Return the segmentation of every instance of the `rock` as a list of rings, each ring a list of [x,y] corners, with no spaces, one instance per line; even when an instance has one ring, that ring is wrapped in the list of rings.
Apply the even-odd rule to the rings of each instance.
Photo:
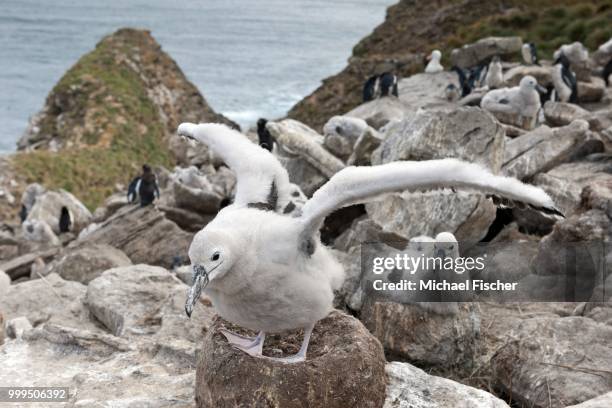
[[[6,335],[10,338],[14,339],[18,339],[22,337],[25,332],[32,329],[32,325],[26,317],[22,316],[20,317],[14,318],[10,320],[6,323]]]
[[[462,68],[469,68],[479,64],[488,58],[498,55],[501,57],[520,52],[523,43],[521,37],[488,37],[471,44],[467,44],[458,49],[454,49],[451,54],[452,65],[456,65]]]
[[[350,156],[347,160],[347,165],[354,165],[358,166],[369,165],[371,164],[371,155],[374,150],[379,147],[383,139],[381,135],[377,131],[370,127],[369,126],[357,140],[354,145],[353,150]]]
[[[612,391],[607,393],[599,396],[581,403],[576,405],[567,406],[566,408],[607,408],[612,406]]]
[[[85,300],[87,306],[93,315],[112,333],[116,336],[125,336],[152,333],[158,330],[161,322],[160,309],[167,297],[170,290],[179,284],[184,286],[176,277],[163,268],[145,265],[135,265],[110,269],[89,283]]]
[[[176,182],[173,185],[173,190],[174,200],[177,206],[180,208],[195,212],[197,214],[216,214],[220,207],[221,202],[223,198],[221,194],[210,186],[210,188],[202,189],[194,188],[182,183]]]
[[[562,128],[557,128],[551,131],[545,129],[528,133],[509,142],[505,153],[503,169],[504,174],[521,179],[526,179],[532,177],[538,173],[545,172],[569,159],[580,147],[585,140],[588,129],[588,123],[582,120],[577,120]]]
[[[56,247],[41,251],[30,253],[13,258],[6,262],[0,264],[0,269],[6,272],[12,280],[16,280],[25,276],[30,276],[31,265],[39,258],[45,261],[51,260],[61,249]]]
[[[105,244],[93,244],[80,246],[66,250],[63,255],[49,266],[50,271],[57,273],[65,280],[75,281],[87,284],[94,279],[101,275],[105,271],[117,267],[133,265],[131,261],[121,250]]]
[[[105,199],[104,203],[94,211],[93,216],[93,220],[96,222],[102,222],[107,219],[111,216],[120,208],[124,206],[129,204],[127,200],[126,194],[122,192],[114,194]]]
[[[591,129],[597,131],[605,129],[605,122],[599,117],[575,104],[559,102],[553,102],[549,101],[544,104],[544,113],[546,122],[554,126],[565,126],[578,119],[584,120],[588,122]]]
[[[4,324],[4,317],[2,312],[0,310],[0,346],[4,343],[5,333],[4,334],[5,329]]]
[[[88,310],[83,306],[82,302],[86,289],[81,283],[63,280],[59,275],[53,273],[41,279],[32,280],[13,284],[8,294],[0,300],[0,306],[7,320],[20,317],[26,317],[34,327],[46,322],[74,327],[79,327],[90,330],[98,330],[90,320]]]
[[[8,292],[10,290],[11,282],[11,278],[4,271],[0,269],[0,299],[4,297]]]
[[[41,185],[37,183],[32,183],[27,186],[24,191],[21,197],[21,204],[26,210],[28,214],[34,205],[37,198],[45,193],[46,189]]]
[[[321,145],[319,135],[311,129],[304,125],[291,119],[287,119],[280,122],[269,122],[266,126],[274,138],[280,145],[301,157],[327,177],[329,178],[343,168],[344,164],[334,156],[325,150]]]
[[[428,311],[418,304],[405,304],[374,301],[376,302],[365,302],[361,310],[361,319],[370,332],[380,340],[387,354],[428,366],[447,367],[465,366],[471,364],[477,352],[477,340],[480,328],[478,313],[470,304],[462,304],[456,314],[440,314]]]
[[[183,231],[174,223],[164,217],[163,213],[151,206],[142,208],[131,206],[122,208],[114,215],[89,234],[80,242],[95,244],[108,244],[123,251],[134,263],[142,263],[170,267],[175,256],[185,254],[192,240],[192,234]]]
[[[61,242],[57,235],[53,231],[51,226],[46,221],[34,219],[31,220],[27,219],[22,225],[22,235],[25,240],[31,242],[36,249],[43,249],[55,246],[59,246]]]
[[[336,136],[346,141],[351,148],[352,152],[352,147],[368,127],[367,123],[362,119],[346,116],[332,116],[323,127],[323,133],[326,139],[330,136]]]
[[[544,87],[547,87],[553,84],[552,79],[552,68],[543,66],[532,65],[528,66],[524,65],[520,65],[510,69],[504,74],[504,81],[508,87],[518,86],[521,79],[525,76],[529,75],[535,78],[538,84]]]
[[[415,113],[420,109],[424,109],[428,110],[437,109],[454,108],[455,105],[449,102],[445,97],[445,91],[447,87],[451,83],[458,87],[459,84],[457,75],[453,72],[444,72],[434,73],[436,74],[426,73],[416,74],[400,80],[398,85],[399,93],[399,98],[406,108],[405,109],[408,115]]]
[[[595,154],[587,157],[580,161],[562,164],[544,173],[537,174],[533,179],[533,184],[537,185],[544,189],[553,199],[553,200],[566,216],[573,214],[579,207],[581,203],[581,193],[585,187],[600,185],[609,186],[612,181],[612,177],[609,172],[612,167],[612,158],[604,155]],[[605,210],[607,206],[601,209]]]
[[[382,406],[385,399],[385,362],[383,350],[380,344],[363,326],[357,319],[335,310],[326,318],[318,322],[313,332],[306,362],[297,364],[285,364],[259,358],[254,358],[230,346],[218,330],[225,324],[218,318],[204,340],[198,359],[196,375],[196,407],[268,406],[273,407],[323,407],[328,408],[354,406],[375,408]],[[263,355],[269,353],[269,347],[294,350],[303,335],[289,337],[285,334],[282,341],[267,337]],[[291,338],[291,344],[286,343]],[[233,378],[228,383],[227,378]]]
[[[346,116],[358,118],[365,120],[368,125],[379,131],[386,125],[393,122],[398,122],[411,117],[411,116],[405,105],[397,98],[386,97],[384,98],[380,98],[361,104],[348,112],[344,115]]]
[[[515,400],[524,405],[540,408],[572,405],[594,398],[609,391],[612,378],[609,362],[612,361],[612,351],[609,346],[609,342],[612,337],[612,327],[596,323],[590,319],[581,317],[556,318],[552,317],[536,317],[520,322],[509,334],[507,343],[498,349],[492,360],[494,378],[500,387]]]
[[[100,408],[106,406],[129,407],[159,407],[188,408],[193,406],[194,373],[193,364],[186,366],[178,360],[169,361],[160,349],[100,332],[51,324],[45,324],[25,333],[21,341],[11,341],[4,345],[0,358],[0,365],[10,368],[10,381],[25,385],[49,384],[51,380],[54,386],[69,387],[70,393],[67,406]],[[4,372],[0,374],[3,383],[8,380]]]
[[[486,392],[448,379],[427,374],[426,372],[407,363],[391,362],[386,365],[385,370],[388,378],[387,395],[383,408],[443,408],[447,407],[492,408],[510,408],[505,402]]]
[[[335,134],[325,135],[324,144],[325,148],[337,157],[345,161],[347,160],[350,155],[352,151],[352,147],[347,140],[341,136]]]
[[[490,114],[477,108],[460,108],[451,113],[431,112],[423,112],[417,115],[413,121],[404,121],[391,127],[387,132],[387,137],[372,155],[372,164],[380,164],[400,160],[424,160],[455,157],[472,162],[480,163],[494,172],[498,172],[502,164],[504,139],[502,129]],[[466,248],[483,238],[495,216],[495,207],[484,195],[459,191],[455,194],[445,191],[424,194],[407,192],[389,196],[386,200],[366,205],[366,210],[373,221],[377,223],[387,232],[394,233],[407,239],[411,237],[422,235],[435,236],[437,232],[448,231],[454,233],[459,241],[466,244]]]
[[[71,215],[71,222],[72,220],[71,230],[77,233],[84,228],[91,222],[92,216],[91,212],[72,194],[64,190],[57,191],[49,191],[39,196],[28,215],[27,220],[34,220],[43,221],[50,225],[54,233],[59,234],[59,220],[62,207],[67,207]]]
[[[267,128],[280,146],[278,150],[278,158],[288,171],[290,180],[298,185],[305,194],[310,196],[334,174],[345,166],[342,161],[330,153],[323,147],[324,139],[312,129],[294,120],[287,119],[280,122],[268,122]]]
[[[189,232],[196,232],[200,230],[214,218],[214,214],[205,214],[201,215],[195,212],[181,208],[162,205],[158,205],[157,208],[164,213],[164,216],[169,220],[177,224],[182,229]]]
[[[592,78],[589,82],[585,82],[579,81],[577,85],[578,89],[578,98],[581,103],[590,103],[597,102],[601,101],[605,93],[605,86],[604,82],[598,79]]]

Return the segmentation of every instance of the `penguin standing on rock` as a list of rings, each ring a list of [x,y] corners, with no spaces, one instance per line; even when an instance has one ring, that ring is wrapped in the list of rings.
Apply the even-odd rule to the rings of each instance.
[[[540,65],[538,61],[537,51],[536,47],[534,43],[524,43],[521,51],[524,62],[528,65]]]
[[[363,102],[367,102],[377,98],[384,97],[392,95],[396,97],[399,97],[398,88],[398,81],[397,76],[390,72],[385,72],[379,75],[372,75],[365,83],[363,89]]]
[[[274,139],[267,129],[266,127],[267,119],[261,118],[257,121],[257,130],[259,145],[265,149],[269,151],[273,150]]]
[[[575,74],[571,71],[569,60],[562,52],[555,61],[552,77],[555,88],[555,100],[563,102],[578,103],[577,81]]]
[[[60,233],[65,233],[70,231],[71,230],[72,222],[72,217],[70,212],[68,208],[64,206],[62,206],[60,214],[59,223],[59,229]]]
[[[144,164],[142,167],[143,172],[142,175],[135,177],[130,183],[128,189],[128,201],[131,203],[135,202],[137,197],[140,196],[140,205],[143,207],[152,204],[155,199],[159,197],[160,194],[156,176],[148,165]]]

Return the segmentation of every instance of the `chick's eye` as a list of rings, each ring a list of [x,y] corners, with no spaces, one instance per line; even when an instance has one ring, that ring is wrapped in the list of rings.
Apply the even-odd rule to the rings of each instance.
[[[211,260],[214,261],[220,260],[219,259],[220,257],[220,253],[218,252],[216,252],[212,255]]]

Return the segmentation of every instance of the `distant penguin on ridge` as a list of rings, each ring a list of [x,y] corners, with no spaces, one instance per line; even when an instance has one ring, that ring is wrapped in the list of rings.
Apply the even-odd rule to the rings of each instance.
[[[265,149],[269,151],[273,150],[274,139],[266,127],[267,119],[261,118],[257,122],[257,132],[259,145]]]
[[[72,217],[69,210],[66,206],[62,206],[59,221],[59,229],[60,233],[65,233],[70,231],[71,230],[72,222]]]
[[[431,54],[429,55],[428,59],[429,61],[425,69],[426,74],[427,73],[435,73],[442,72],[444,69],[440,62],[441,60],[442,55],[440,51],[438,50],[433,50]]]
[[[527,43],[523,44],[521,51],[524,62],[528,65],[540,65],[538,61],[537,51],[536,47],[534,43],[530,42],[531,43]]]
[[[554,62],[552,77],[555,89],[556,100],[563,102],[578,103],[577,81],[575,75],[570,68],[570,61],[562,52]]]
[[[396,97],[399,97],[398,88],[398,81],[397,76],[390,72],[385,72],[379,75],[374,75],[368,78],[363,87],[362,96],[363,103],[382,97],[392,95]]]
[[[445,99],[450,102],[454,102],[460,99],[461,98],[461,94],[457,86],[456,86],[452,83],[445,88]]]
[[[142,167],[143,172],[142,175],[135,177],[130,183],[128,189],[128,201],[131,203],[135,202],[137,197],[140,196],[140,202],[141,208],[150,204],[160,195],[156,176],[148,165],[144,164]]]

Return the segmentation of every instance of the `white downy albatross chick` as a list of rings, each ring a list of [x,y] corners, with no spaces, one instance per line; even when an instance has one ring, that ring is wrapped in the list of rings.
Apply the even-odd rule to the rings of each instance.
[[[425,69],[426,74],[427,73],[435,73],[442,72],[444,69],[440,62],[442,54],[439,50],[434,50],[432,52],[429,57],[428,56],[429,61]]]
[[[531,118],[536,116],[541,106],[540,98],[538,90],[545,92],[547,91],[538,85],[534,77],[528,75],[522,78],[518,86],[510,88],[503,88],[490,91],[483,97],[481,104],[482,108],[492,112],[499,112],[519,115],[520,118]]]
[[[488,67],[488,69],[485,78],[485,84],[489,89],[493,89],[500,88],[504,84],[503,77],[503,71],[501,61],[499,56],[494,56]]]
[[[203,290],[210,298],[219,315],[233,323],[260,332],[254,340],[223,331],[231,344],[251,355],[261,357],[265,333],[304,327],[305,335],[301,348],[296,355],[275,360],[291,363],[305,360],[310,335],[315,324],[332,310],[333,290],[343,283],[343,270],[327,248],[321,244],[318,232],[326,216],[339,208],[376,199],[393,192],[451,187],[473,189],[489,193],[495,198],[503,195],[505,204],[521,202],[548,214],[560,214],[549,196],[539,188],[525,184],[515,179],[493,175],[478,165],[450,159],[415,162],[395,162],[373,167],[347,167],[336,174],[306,202],[299,217],[282,213],[290,201],[287,172],[270,152],[250,142],[244,135],[221,124],[196,124],[184,123],[178,127],[178,135],[205,143],[237,174],[237,189],[234,203],[222,209],[213,221],[196,234],[189,250],[193,271],[193,282],[185,306],[186,313],[190,316]]]

